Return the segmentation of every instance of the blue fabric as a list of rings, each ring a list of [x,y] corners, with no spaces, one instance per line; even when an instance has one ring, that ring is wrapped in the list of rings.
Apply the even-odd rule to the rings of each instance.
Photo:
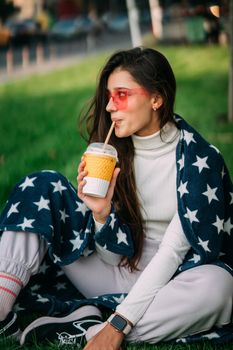
[[[188,240],[192,246],[178,272],[203,264],[213,263],[223,267],[233,274],[233,256],[232,252],[233,246],[233,186],[227,169],[223,159],[219,151],[212,145],[208,143],[190,126],[180,117],[176,116],[177,125],[181,132],[181,138],[177,148],[176,156],[177,160],[177,185],[178,211],[182,226]]]
[[[29,175],[20,181],[13,190],[0,217],[0,232],[7,230],[33,232],[42,236],[48,241],[49,249],[38,275],[32,277],[30,283],[21,293],[16,306],[17,313],[24,313],[32,310],[49,315],[66,314],[84,304],[94,304],[113,310],[124,298],[126,294],[113,294],[87,299],[80,295],[61,271],[59,267],[73,262],[81,256],[87,256],[93,253],[96,242],[106,249],[115,253],[131,257],[134,251],[133,243],[129,227],[121,223],[113,206],[111,213],[106,222],[99,232],[94,233],[94,224],[91,212],[77,196],[76,190],[66,177],[56,172],[47,170]],[[233,275],[233,186],[227,168],[221,155],[215,147],[209,144],[189,125],[180,117],[176,114],[175,119],[181,134],[180,140],[176,150],[177,166],[177,190],[178,210],[183,229],[191,246],[190,250],[176,274],[193,267],[204,264],[216,264],[226,269]],[[182,342],[191,342],[209,339],[219,342],[233,341],[233,324],[209,332],[176,340]]]
[[[93,253],[95,246],[95,241],[107,249],[117,254],[128,256],[132,256],[134,251],[133,244],[130,231],[128,227],[120,222],[113,208],[111,214],[108,218],[104,229],[94,234],[94,223],[91,211],[86,206],[77,196],[76,190],[66,177],[54,171],[46,170],[45,171],[34,173],[21,180],[14,188],[6,205],[0,217],[0,230],[4,231],[8,230],[17,231],[33,232],[42,236],[47,240],[49,247],[49,254],[53,262],[59,265],[66,265],[71,263],[76,260],[81,256],[87,256]]]

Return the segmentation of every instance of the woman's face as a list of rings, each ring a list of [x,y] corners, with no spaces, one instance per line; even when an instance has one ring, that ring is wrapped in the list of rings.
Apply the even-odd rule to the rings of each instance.
[[[113,71],[109,77],[107,84],[109,99],[106,109],[110,114],[112,119],[115,123],[115,135],[120,138],[129,136],[133,134],[140,136],[147,136],[152,134],[159,130],[159,114],[152,109],[156,106],[156,95],[149,93],[136,82],[128,71],[118,68]]]

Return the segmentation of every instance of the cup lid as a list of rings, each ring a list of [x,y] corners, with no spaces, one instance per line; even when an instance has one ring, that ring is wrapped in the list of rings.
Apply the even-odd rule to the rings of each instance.
[[[105,144],[100,142],[97,142],[89,144],[85,152],[86,153],[96,153],[110,155],[115,157],[116,159],[117,157],[117,152],[115,148],[111,145],[109,144]]]

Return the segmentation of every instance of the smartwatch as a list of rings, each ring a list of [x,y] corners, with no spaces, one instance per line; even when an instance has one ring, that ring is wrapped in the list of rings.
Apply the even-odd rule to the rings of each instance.
[[[132,327],[129,322],[125,318],[118,314],[113,314],[108,318],[107,322],[111,324],[117,331],[121,332],[125,335],[126,335],[131,331]]]

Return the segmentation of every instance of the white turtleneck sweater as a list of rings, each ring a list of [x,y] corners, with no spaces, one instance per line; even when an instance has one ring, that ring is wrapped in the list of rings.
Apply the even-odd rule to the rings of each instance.
[[[158,248],[151,260],[142,273],[124,301],[115,310],[134,324],[138,322],[156,295],[160,288],[167,284],[172,277],[183,260],[190,246],[183,232],[177,211],[176,167],[176,147],[179,140],[179,131],[174,124],[169,123],[165,125],[162,131],[146,137],[132,136],[135,149],[134,165],[136,182],[138,194],[142,206],[143,224],[146,238],[156,241]],[[97,251],[105,262],[114,264],[118,261],[115,254],[102,250],[97,246]],[[100,229],[100,225],[96,222],[96,229]]]
[[[135,150],[134,164],[136,183],[139,199],[141,203],[145,235],[149,238],[154,239],[160,243],[163,237],[167,227],[175,213],[177,209],[176,180],[176,147],[179,140],[179,130],[171,123],[165,125],[161,133],[159,131],[152,135],[144,137],[133,135],[132,138]]]

